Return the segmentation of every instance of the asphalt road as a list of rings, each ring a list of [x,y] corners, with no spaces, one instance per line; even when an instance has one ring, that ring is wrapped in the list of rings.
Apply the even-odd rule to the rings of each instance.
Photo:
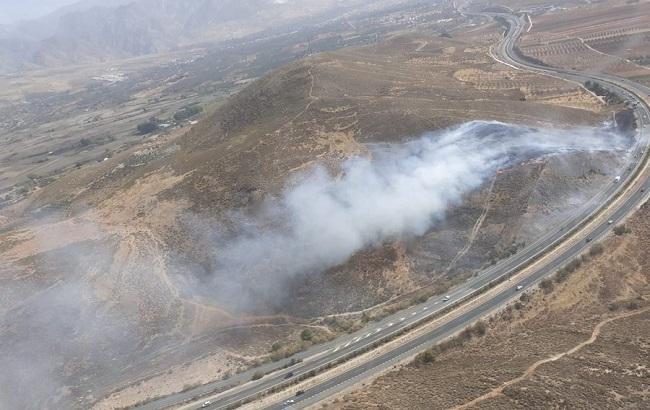
[[[650,119],[650,109],[637,95],[648,95],[649,89],[627,80],[608,75],[579,73],[574,71],[539,66],[519,59],[513,48],[514,42],[525,26],[525,20],[510,15],[498,14],[510,23],[510,27],[503,41],[494,51],[499,60],[516,68],[531,70],[582,83],[588,80],[597,81],[638,104],[639,132],[637,143],[630,157],[630,168],[621,173],[622,180],[616,184],[612,175],[612,183],[581,208],[569,219],[511,257],[481,272],[476,276],[448,292],[449,302],[441,296],[431,298],[425,302],[368,325],[359,331],[313,347],[293,357],[303,361],[284,370],[275,372],[255,381],[250,381],[254,372],[260,371],[265,373],[280,369],[289,363],[289,359],[267,364],[235,376],[227,381],[216,382],[181,393],[159,399],[139,407],[143,409],[159,409],[176,405],[197,397],[204,397],[213,403],[205,408],[220,409],[237,406],[241,402],[331,363],[338,361],[402,330],[424,321],[446,308],[448,304],[467,298],[490,283],[510,274],[564,240],[571,230],[599,211],[601,207],[611,199],[634,173],[648,147],[648,136],[645,131]],[[524,291],[555,271],[592,245],[583,240],[560,254],[532,275],[490,298],[479,305],[429,332],[308,389],[301,395],[293,398],[292,408],[299,408],[315,403],[391,366],[461,330],[477,320],[497,310],[520,294],[514,288],[521,284]],[[605,223],[586,235],[594,241],[607,234],[612,227],[622,220],[644,201],[650,184],[644,180],[644,192],[640,188],[620,207],[611,211],[607,219],[614,221],[612,225]],[[288,407],[282,403],[276,403],[268,408],[276,409]],[[215,396],[214,391],[225,391]],[[494,18],[497,14],[488,14]]]

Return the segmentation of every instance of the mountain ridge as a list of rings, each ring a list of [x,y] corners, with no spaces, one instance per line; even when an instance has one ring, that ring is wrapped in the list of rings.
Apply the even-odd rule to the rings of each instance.
[[[91,0],[66,7],[40,19],[19,24],[0,31],[0,71],[5,73],[39,67],[48,67],[99,62],[172,51],[184,46],[213,43],[240,38],[284,26],[299,26],[302,20],[316,17],[329,18],[328,13],[335,11],[339,16],[343,13],[369,9],[397,3],[404,3],[409,0],[385,0],[374,4],[365,0],[356,0],[345,2],[338,0],[289,0],[285,1],[269,0],[218,1],[214,0],[146,0],[99,2]]]

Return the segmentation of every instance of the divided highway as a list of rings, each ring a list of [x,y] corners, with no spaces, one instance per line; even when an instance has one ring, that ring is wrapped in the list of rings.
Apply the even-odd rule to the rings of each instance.
[[[648,181],[645,174],[637,172],[643,164],[649,145],[647,127],[650,122],[650,109],[647,104],[649,89],[631,81],[608,75],[585,73],[542,66],[523,60],[514,49],[515,42],[524,29],[526,20],[515,15],[496,13],[484,13],[491,17],[501,17],[509,26],[503,41],[494,49],[498,60],[515,68],[533,71],[580,83],[589,80],[599,82],[635,105],[638,124],[637,141],[627,169],[621,173],[621,181],[610,185],[577,211],[575,215],[511,257],[481,272],[477,276],[450,290],[448,302],[441,296],[431,298],[425,302],[368,325],[359,331],[313,347],[293,357],[302,361],[283,370],[279,370],[290,364],[288,359],[266,365],[234,376],[230,380],[216,382],[184,392],[152,401],[139,407],[143,409],[159,409],[179,405],[198,397],[204,398],[182,408],[200,408],[203,401],[212,401],[204,408],[221,409],[235,407],[274,388],[280,387],[313,371],[317,371],[370,347],[373,343],[387,339],[396,333],[428,320],[452,304],[470,298],[489,284],[509,276],[540,256],[573,238],[572,229],[579,227],[609,204],[604,222],[593,226],[589,223],[587,232],[579,232],[581,239],[545,258],[543,265],[524,279],[493,295],[430,331],[323,381],[306,390],[301,395],[291,398],[293,403],[276,403],[268,408],[277,409],[287,407],[300,408],[313,404],[347,388],[397,363],[463,329],[477,320],[501,308],[520,294],[514,287],[521,284],[524,291],[555,271],[590,246],[585,239],[597,240],[607,234],[613,225],[621,221],[647,199]],[[258,380],[250,381],[255,371],[270,373]],[[627,193],[620,192],[629,185]],[[643,179],[641,184],[635,179]],[[607,220],[615,222],[610,225]]]

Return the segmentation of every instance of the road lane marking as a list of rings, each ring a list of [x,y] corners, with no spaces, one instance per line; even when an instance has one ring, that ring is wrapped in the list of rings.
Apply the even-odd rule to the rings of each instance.
[[[497,58],[492,52],[492,45],[489,50],[489,55],[496,61],[500,63],[510,67],[517,70],[519,70],[521,69],[513,65],[503,61]]]

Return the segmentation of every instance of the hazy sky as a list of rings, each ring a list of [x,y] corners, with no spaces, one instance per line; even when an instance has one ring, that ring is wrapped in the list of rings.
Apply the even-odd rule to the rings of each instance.
[[[42,16],[51,12],[63,6],[79,2],[79,0],[0,0],[0,24],[12,23],[21,20],[30,19]]]

